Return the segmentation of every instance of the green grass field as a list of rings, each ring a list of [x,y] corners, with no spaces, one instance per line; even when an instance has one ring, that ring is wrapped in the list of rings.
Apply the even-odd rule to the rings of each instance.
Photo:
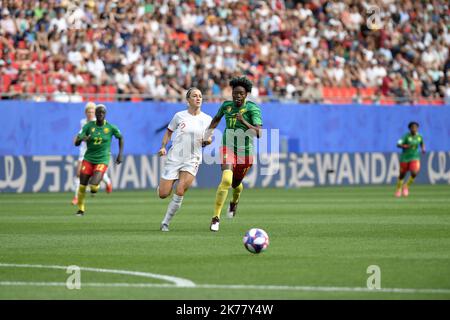
[[[110,196],[102,192],[95,198],[88,197],[86,217],[75,217],[76,208],[69,204],[72,194],[0,194],[0,299],[450,299],[450,186],[412,186],[410,198],[393,198],[393,187],[358,187],[286,189],[245,189],[242,197],[237,218],[228,221],[223,213],[220,232],[214,234],[208,230],[216,190],[190,190],[168,233],[159,232],[159,225],[169,201],[157,199],[155,191],[113,192]],[[65,285],[68,275],[65,268],[49,270],[48,266],[65,266],[76,265],[82,268],[96,268],[143,272],[181,278],[195,283],[195,287],[178,286],[171,280],[81,269],[81,290],[68,290]],[[259,255],[249,254],[242,245],[242,236],[250,227],[261,227],[269,233],[271,243],[267,251]],[[381,270],[381,290],[368,290],[366,285],[369,275],[366,268],[377,264]],[[28,265],[41,265],[46,267],[35,268]]]

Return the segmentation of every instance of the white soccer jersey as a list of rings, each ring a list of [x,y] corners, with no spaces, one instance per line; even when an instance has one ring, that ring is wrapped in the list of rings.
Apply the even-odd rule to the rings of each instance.
[[[79,147],[79,158],[78,158],[81,162],[84,158],[85,152],[87,151],[87,147],[86,142],[82,141]],[[87,119],[85,118],[84,118],[80,120],[80,124],[81,130],[86,123],[87,123]]]
[[[202,160],[202,143],[205,132],[212,120],[210,116],[202,112],[197,115],[192,115],[186,110],[175,114],[168,126],[168,129],[174,132],[172,139],[173,143],[168,153],[167,159],[172,162],[193,162],[200,164]]]

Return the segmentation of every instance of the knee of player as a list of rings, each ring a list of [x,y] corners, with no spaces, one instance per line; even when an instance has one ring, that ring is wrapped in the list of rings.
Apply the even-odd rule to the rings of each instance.
[[[230,188],[232,185],[232,174],[230,175],[226,175],[225,173],[222,177],[221,182],[221,186],[226,188]]]
[[[99,185],[90,185],[90,192],[93,193],[97,193],[99,189]]]
[[[158,195],[160,199],[164,199],[168,197],[169,196],[171,192],[170,191],[168,192],[164,192],[160,189],[158,193]]]
[[[182,185],[178,185],[175,192],[178,196],[184,196],[184,195],[187,190],[187,188],[186,187]]]

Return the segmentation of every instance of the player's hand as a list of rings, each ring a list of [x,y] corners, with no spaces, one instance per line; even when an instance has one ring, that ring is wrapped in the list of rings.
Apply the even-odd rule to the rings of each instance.
[[[119,154],[116,159],[115,163],[118,164],[122,163],[123,162],[123,158],[122,154]]]
[[[425,154],[427,152],[425,151],[427,150],[423,149],[421,150],[422,154]]]
[[[237,120],[242,122],[243,121],[243,117],[241,113],[240,112],[236,114],[236,118]]]
[[[161,156],[163,156],[167,154],[167,152],[165,148],[163,147],[158,151],[158,155]]]
[[[212,142],[212,137],[210,137],[207,139],[202,141],[202,147],[204,147],[211,144]]]

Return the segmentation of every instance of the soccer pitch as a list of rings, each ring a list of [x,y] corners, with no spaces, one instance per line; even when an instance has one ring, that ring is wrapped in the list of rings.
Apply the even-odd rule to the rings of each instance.
[[[72,194],[0,194],[0,299],[450,299],[450,186],[428,186],[412,185],[410,198],[395,199],[393,195],[394,186],[285,189],[244,189],[235,220],[229,220],[223,211],[219,233],[209,231],[215,193],[212,189],[193,189],[188,191],[180,210],[172,222],[170,232],[164,233],[158,230],[169,200],[158,200],[155,190],[126,192],[115,191],[109,195],[102,192],[94,198],[88,197],[85,217],[75,217],[76,208],[69,204]],[[266,252],[256,255],[247,252],[241,242],[245,232],[252,227],[264,228],[270,236],[270,245]],[[71,264],[81,267],[81,289],[70,290],[65,286],[69,275],[65,268]],[[380,268],[381,290],[367,289],[368,267],[374,265]]]

